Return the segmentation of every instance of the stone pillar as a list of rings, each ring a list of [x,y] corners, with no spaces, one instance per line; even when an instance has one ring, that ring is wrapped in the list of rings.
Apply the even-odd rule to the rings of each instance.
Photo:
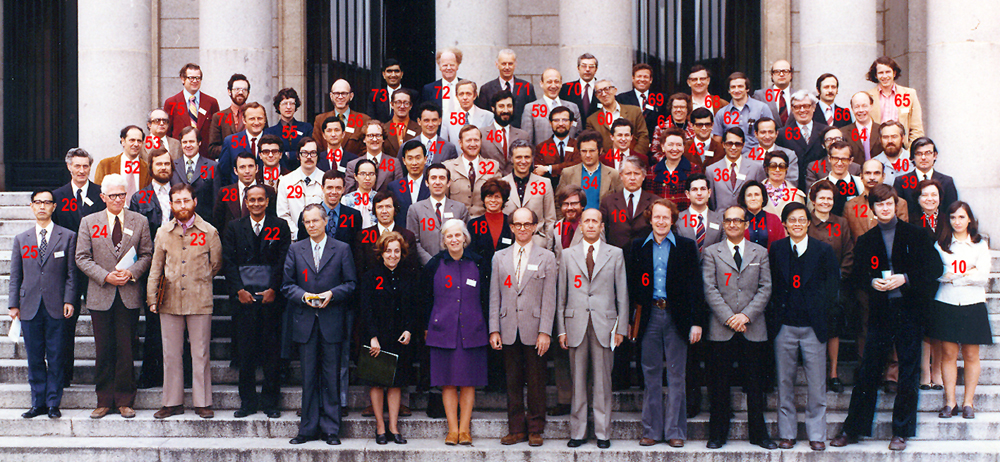
[[[122,153],[119,135],[121,128],[132,123],[145,128],[151,89],[151,66],[152,53],[150,37],[151,0],[80,0],[78,4],[79,76],[79,145],[90,152],[96,161]]]
[[[589,52],[598,59],[597,79],[612,79],[620,94],[631,89],[631,70],[634,59],[633,34],[635,19],[631,14],[633,9],[602,0],[560,0],[559,11],[559,66],[564,82],[580,79],[575,62],[581,54]]]
[[[992,77],[1000,60],[1000,3],[993,0],[972,0],[958,4],[944,0],[927,0],[927,92],[920,94],[925,132],[935,141],[939,153],[938,162],[939,170],[954,177],[960,199],[970,203],[980,223],[979,230],[1000,238],[1000,201],[996,200],[1000,190],[1000,158],[989,148],[984,148],[983,140],[994,130],[994,118],[987,113],[981,117],[968,117],[971,100],[977,108],[1000,108],[1000,97],[993,85]],[[970,101],[960,102],[954,98],[959,93]],[[993,238],[991,247],[996,249],[999,241]],[[983,135],[970,137],[970,132]]]
[[[448,47],[457,47],[463,52],[463,61],[459,68],[458,77],[472,80],[481,86],[485,82],[498,78],[498,72],[495,65],[497,53],[508,46],[508,0],[436,0],[436,41],[437,49]],[[440,72],[436,72],[437,78],[440,78]]]
[[[223,0],[200,0],[199,35],[199,64],[205,77],[201,90],[217,99],[222,110],[231,104],[227,91],[227,83],[230,76],[236,72],[247,76],[251,86],[249,101],[256,101],[267,108],[268,121],[272,126],[278,116],[273,110],[272,99],[277,91],[274,85],[277,56],[273,49],[275,24],[274,20],[275,0],[247,0],[237,4]]]
[[[305,0],[278,0],[278,9],[277,27],[278,35],[278,46],[276,52],[279,60],[277,70],[277,83],[276,90],[287,87],[295,88],[303,104],[296,113],[296,120],[304,120],[307,112],[306,103],[309,99],[306,94],[306,67]]]
[[[794,61],[792,41],[793,41],[792,24],[793,14],[791,0],[761,0],[761,70],[746,69],[745,73],[753,79],[753,72],[758,72],[758,79],[756,84],[761,88],[767,88],[772,85],[770,69],[772,63],[780,59],[785,59],[790,61],[797,70],[798,67]],[[724,82],[728,79],[726,75],[716,77]],[[730,100],[728,93],[724,92],[723,97]],[[798,79],[798,73],[793,77]],[[797,81],[793,79],[793,83]]]
[[[800,62],[791,62],[797,72],[793,82],[794,90],[805,89],[815,91],[815,81],[823,73],[830,72],[838,77],[840,88],[836,103],[847,108],[853,93],[871,88],[875,85],[866,81],[865,75],[871,63],[877,56],[877,21],[876,0],[847,0],[836,2],[810,2],[799,11]]]

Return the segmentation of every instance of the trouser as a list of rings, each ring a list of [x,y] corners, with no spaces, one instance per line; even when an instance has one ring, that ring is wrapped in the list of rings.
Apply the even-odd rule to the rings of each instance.
[[[587,429],[588,369],[593,381],[594,432],[597,439],[604,440],[610,439],[611,410],[612,406],[611,371],[613,367],[614,355],[612,350],[601,345],[593,327],[592,320],[588,320],[588,327],[581,344],[577,347],[569,347],[569,356],[573,385],[570,424],[570,438],[575,439],[585,439]],[[611,336],[609,332],[603,335]]]
[[[60,407],[63,393],[63,384],[64,364],[62,360],[64,335],[64,331],[70,323],[64,318],[56,319],[49,315],[44,306],[40,306],[36,314],[32,320],[22,320],[22,330],[27,357],[28,367],[28,380],[31,392],[31,407]]]
[[[852,436],[871,436],[876,406],[877,393],[883,366],[895,347],[899,360],[899,374],[898,389],[893,408],[892,430],[893,436],[914,437],[916,428],[921,348],[923,330],[919,322],[919,314],[912,312],[911,302],[900,299],[891,299],[887,312],[870,321],[865,349],[852,394],[848,415],[843,426],[843,431]]]
[[[74,376],[75,354],[75,328],[83,305],[78,298],[74,304],[74,310],[71,317],[65,319],[66,325],[62,330],[62,339],[60,343],[62,351],[60,356],[63,370],[62,378],[64,386],[69,386],[72,381]],[[78,272],[76,276],[87,278],[82,272]],[[86,283],[82,285],[86,288]]]
[[[133,359],[133,346],[138,320],[138,309],[127,309],[118,293],[110,308],[104,311],[91,311],[96,353],[96,369],[95,378],[97,397],[97,407],[133,407],[136,394],[136,386]]]
[[[537,354],[534,343],[524,344],[519,337],[512,345],[504,345],[501,351],[507,371],[506,381],[509,433],[543,433],[546,421],[546,377],[547,373],[545,360]],[[524,391],[527,386],[527,412],[525,414]]]
[[[686,375],[686,399],[688,415],[696,415],[701,411],[702,397],[702,392],[701,387],[706,385],[706,370],[705,365],[708,361],[707,344],[708,346],[707,335],[703,335],[703,340],[687,346]]]
[[[145,316],[145,329],[143,347],[143,357],[142,366],[140,372],[140,380],[152,385],[162,382],[162,374],[163,370],[162,361],[163,353],[160,320],[159,314],[146,311]]]
[[[805,416],[806,431],[809,441],[824,441],[826,437],[826,409],[827,405],[825,381],[826,375],[826,342],[820,342],[811,327],[798,327],[782,325],[774,341],[778,384],[778,430],[780,438],[794,440],[797,434],[797,413],[795,403],[794,383],[797,372],[799,350],[801,349],[807,382],[808,394]]]
[[[743,388],[746,395],[748,414],[749,440],[753,443],[769,438],[763,415],[765,405],[761,369],[762,357],[769,353],[765,342],[748,341],[741,333],[735,333],[730,340],[721,342],[709,341],[710,362],[707,366],[708,374],[708,390],[710,397],[710,409],[709,440],[728,441],[731,412],[731,399],[730,390],[732,374],[730,373],[731,365],[736,361],[741,376],[745,378]]]
[[[632,386],[632,363],[633,359],[636,355],[637,345],[633,343],[626,338],[614,351],[614,366],[612,370],[612,384],[615,389],[626,389]]]
[[[298,434],[305,436],[316,436],[320,433],[331,435],[339,435],[341,421],[340,408],[340,394],[341,346],[343,342],[335,342],[324,339],[317,319],[307,342],[299,344],[300,360],[303,380],[302,413]]]
[[[869,299],[867,293],[862,290],[857,292],[857,299],[861,309],[861,331],[858,343],[859,356],[864,356],[865,343],[868,336],[869,326]],[[894,347],[892,353],[884,363],[884,380],[898,382],[899,377],[899,368],[898,357]]]
[[[211,314],[195,315],[176,315],[161,313],[160,318],[163,343],[163,406],[183,406],[184,398],[183,358],[184,354],[184,333],[187,329],[192,360],[192,399],[194,407],[210,407],[212,403],[212,390],[210,364]]]
[[[268,410],[277,410],[280,396],[280,332],[281,312],[280,303],[263,304],[256,302],[246,305],[240,304],[236,306],[234,339],[239,338],[238,347],[239,367],[239,392],[242,408],[250,410],[261,408]],[[262,367],[264,375],[261,393],[258,395],[256,387],[256,371],[258,366]]]
[[[339,372],[338,378],[339,388],[338,402],[342,405],[346,406],[348,401],[349,374],[350,362],[351,348],[354,330],[355,316],[355,310],[347,310],[345,318],[345,328],[343,339],[339,346],[340,359],[338,368]]]
[[[644,393],[642,413],[643,437],[652,439],[656,441],[674,439],[687,440],[685,373],[687,350],[687,340],[679,335],[669,312],[654,307],[650,311],[648,324],[641,342],[642,357],[640,362],[646,386]],[[664,403],[662,381],[663,371],[666,366],[668,377],[668,400]]]

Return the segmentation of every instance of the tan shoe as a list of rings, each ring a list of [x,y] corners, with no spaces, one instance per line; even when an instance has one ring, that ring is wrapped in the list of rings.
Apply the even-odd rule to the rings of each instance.
[[[214,417],[214,411],[209,407],[195,407],[195,411],[198,416],[204,419],[210,419]]]
[[[500,441],[502,445],[511,445],[527,441],[528,439],[526,433],[512,433],[503,437]]]
[[[130,407],[126,406],[123,406],[118,408],[120,415],[124,418],[131,419],[129,418],[134,418],[136,414],[134,410]]]
[[[102,418],[110,412],[111,408],[109,407],[99,407],[94,410],[90,416],[90,418],[94,419],[98,419]]]
[[[176,406],[164,406],[154,414],[154,418],[159,419],[163,419],[171,416],[183,414],[184,412],[183,405]]]
[[[459,441],[459,433],[455,432],[448,432],[445,439],[445,444],[448,445],[457,445]]]
[[[459,444],[464,445],[471,445],[472,441],[471,434],[467,432],[460,432],[459,435]]]

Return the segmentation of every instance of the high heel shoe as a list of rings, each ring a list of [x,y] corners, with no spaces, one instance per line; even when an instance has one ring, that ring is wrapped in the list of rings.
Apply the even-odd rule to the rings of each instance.
[[[388,440],[387,433],[382,433],[384,434],[376,434],[375,440],[376,444],[383,445],[387,444]]]
[[[388,433],[388,434],[393,442],[397,444],[407,444],[407,440],[405,439],[401,433],[390,433],[392,432]]]

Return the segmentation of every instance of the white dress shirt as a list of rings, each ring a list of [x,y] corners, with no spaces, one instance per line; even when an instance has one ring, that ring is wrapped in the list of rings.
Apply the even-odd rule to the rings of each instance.
[[[991,253],[985,240],[973,244],[969,238],[961,240],[953,238],[950,248],[951,253],[944,252],[938,243],[934,245],[944,265],[944,274],[952,273],[952,277],[957,273],[958,277],[948,281],[944,275],[937,280],[941,281],[935,300],[951,305],[962,306],[986,302],[986,286],[988,282],[991,263]],[[960,272],[964,268],[966,272]]]
[[[406,187],[411,199],[411,204],[416,203],[418,200],[420,190],[422,185],[424,181],[424,175],[422,174],[419,178],[414,178],[408,174],[406,180],[407,180]]]
[[[532,242],[530,241],[523,247],[515,241],[512,254],[512,264],[515,269],[515,279],[519,281],[523,280],[525,270],[528,264],[528,260],[532,249]],[[519,254],[523,249],[523,254],[521,254],[519,259]],[[596,248],[595,250],[595,259],[596,257]]]
[[[801,257],[806,251],[808,246],[808,240],[809,240],[808,236],[804,236],[801,242],[796,242],[791,238],[789,239],[793,252],[797,252],[797,256]]]
[[[167,224],[170,220],[172,211],[169,198],[169,191],[171,187],[169,183],[164,184],[160,184],[154,179],[151,184],[161,210],[162,219],[161,220],[161,224]]]
[[[318,269],[319,264],[322,258],[323,252],[327,242],[327,235],[324,233],[322,240],[317,243],[310,238],[310,243],[312,250],[314,262],[314,268]]]
[[[632,196],[632,210],[630,210],[629,216],[634,216],[642,191],[641,189],[634,191],[629,191],[624,188],[622,193],[624,197],[626,206],[627,208],[629,201],[629,197]]]
[[[54,223],[50,220],[47,226],[41,227],[36,223],[35,229],[36,235],[36,242],[40,247],[41,241],[41,234],[40,232],[43,228],[46,232],[46,240],[47,244],[50,243],[52,236],[52,232],[54,227]],[[41,259],[41,254],[37,256]]]
[[[746,239],[742,239],[738,244],[734,244],[727,238],[725,241],[729,250],[730,256],[734,256],[737,248],[739,249],[741,258],[745,260],[746,256]]]

